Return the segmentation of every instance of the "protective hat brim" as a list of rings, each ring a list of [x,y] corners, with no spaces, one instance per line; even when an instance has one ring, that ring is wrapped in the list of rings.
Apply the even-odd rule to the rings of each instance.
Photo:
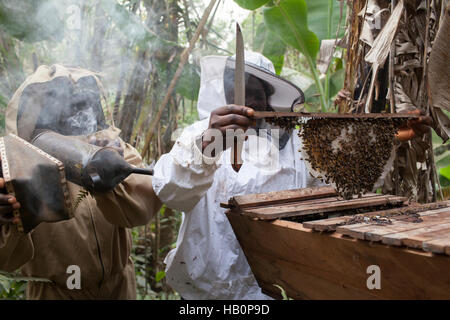
[[[291,82],[278,76],[251,63],[245,61],[245,72],[254,76],[270,84],[274,89],[274,93],[270,96],[269,101],[270,106],[276,111],[292,111],[294,106],[299,104],[303,104],[305,100],[303,91]],[[227,59],[226,66],[228,68],[235,69],[235,59],[232,57],[223,57]]]

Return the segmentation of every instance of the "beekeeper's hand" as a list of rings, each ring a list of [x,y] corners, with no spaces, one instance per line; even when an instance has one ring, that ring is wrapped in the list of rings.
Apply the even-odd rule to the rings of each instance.
[[[211,112],[209,125],[208,129],[214,129],[219,130],[222,134],[224,147],[226,147],[226,131],[229,129],[235,130],[242,129],[244,132],[253,124],[254,120],[252,118],[254,114],[254,110],[248,107],[235,105],[228,105],[218,108]],[[214,139],[209,140],[210,139],[203,139],[202,144],[202,152]]]
[[[2,178],[0,178],[0,225],[11,223],[19,223],[18,219],[13,217],[13,209],[20,209],[20,204],[14,196],[10,195],[6,192],[5,185],[5,180]]]
[[[432,122],[432,117],[428,116],[421,115],[420,117],[416,119],[408,120],[406,124],[398,129],[396,137],[401,141],[407,141],[417,136],[419,137],[428,131],[430,126]],[[420,115],[421,114],[420,110],[415,110],[407,113]]]
[[[92,137],[89,137],[88,141],[90,144],[102,147],[110,147],[116,150],[119,154],[123,156],[124,152],[123,148],[121,148],[119,139],[117,139],[113,140],[104,138],[99,138],[95,136],[90,136]]]

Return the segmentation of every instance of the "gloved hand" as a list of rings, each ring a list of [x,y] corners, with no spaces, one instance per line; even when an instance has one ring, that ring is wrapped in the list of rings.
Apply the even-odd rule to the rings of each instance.
[[[252,118],[254,114],[254,110],[249,107],[233,105],[228,105],[218,108],[211,112],[209,125],[208,129],[216,129],[221,131],[223,138],[223,145],[226,149],[226,130],[230,129],[235,130],[242,129],[244,132],[253,124],[254,120]],[[214,139],[207,141],[210,139],[204,139],[202,142],[202,152]]]
[[[13,216],[13,209],[20,209],[20,204],[14,196],[10,195],[6,192],[5,186],[5,182],[4,178],[0,178],[0,225],[2,225],[11,223],[15,224],[19,222],[18,219]]]
[[[420,116],[418,119],[408,120],[404,126],[399,128],[396,137],[401,141],[407,141],[417,136],[421,136],[428,131],[430,126],[432,122],[432,118],[429,116]],[[420,115],[421,114],[420,110],[415,110],[407,113]]]

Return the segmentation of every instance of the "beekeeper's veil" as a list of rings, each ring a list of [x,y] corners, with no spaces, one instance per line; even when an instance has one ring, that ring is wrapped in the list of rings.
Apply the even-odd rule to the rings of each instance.
[[[18,89],[13,96],[7,107],[6,114],[6,133],[15,133],[26,140],[30,141],[36,129],[48,129],[66,135],[85,135],[107,128],[101,101],[104,97],[103,88],[97,74],[87,70],[67,67],[55,64],[51,66],[40,66]]]
[[[263,81],[269,84],[274,90],[268,101],[270,106],[276,111],[290,111],[293,106],[304,102],[304,94],[299,88],[290,82],[276,75],[273,63],[265,57],[259,53],[249,51],[245,51],[245,70],[247,74],[250,74]],[[224,75],[227,68],[235,69],[235,61],[233,57],[219,56],[206,56],[201,59],[201,81],[198,102],[198,111],[200,119],[207,118],[212,111],[217,108],[228,104],[225,97],[224,80]]]

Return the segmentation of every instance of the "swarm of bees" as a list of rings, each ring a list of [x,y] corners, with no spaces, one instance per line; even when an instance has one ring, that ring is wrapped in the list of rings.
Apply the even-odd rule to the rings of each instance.
[[[296,128],[303,119],[302,118],[300,119],[296,117],[269,117],[265,118],[265,121],[269,123],[277,126],[284,129],[288,130]]]
[[[341,119],[315,118],[303,121],[299,134],[302,144],[302,158],[307,161],[312,176],[334,186],[339,195],[345,199],[351,199],[355,194],[359,197],[368,192],[372,191],[376,182],[383,172],[386,164],[391,157],[394,144],[394,137],[400,120],[387,118],[363,118]],[[299,125],[300,121],[296,118],[275,118],[266,120],[271,123],[286,129],[291,129]]]

